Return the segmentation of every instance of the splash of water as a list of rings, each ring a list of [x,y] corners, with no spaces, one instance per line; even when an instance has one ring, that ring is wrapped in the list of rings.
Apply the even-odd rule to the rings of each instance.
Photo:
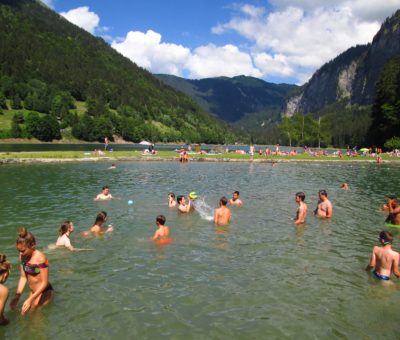
[[[213,208],[208,205],[203,197],[202,198],[198,197],[193,203],[196,211],[198,212],[201,218],[208,221],[212,221],[213,219]]]

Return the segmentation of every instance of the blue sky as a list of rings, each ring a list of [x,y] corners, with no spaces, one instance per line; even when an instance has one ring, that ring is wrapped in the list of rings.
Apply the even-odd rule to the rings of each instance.
[[[245,1],[213,0],[152,0],[142,1],[102,0],[41,0],[75,24],[85,29],[94,35],[103,37],[111,46],[141,66],[154,73],[166,73],[193,79],[220,76],[250,75],[272,82],[282,82],[302,84],[322,65],[351,46],[370,42],[378,30],[383,20],[400,8],[400,0],[327,0],[323,1],[311,0],[249,0]]]

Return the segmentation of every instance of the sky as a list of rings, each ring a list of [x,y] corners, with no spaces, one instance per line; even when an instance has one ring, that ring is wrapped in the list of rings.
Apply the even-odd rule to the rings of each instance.
[[[246,75],[263,79],[269,82],[281,83],[304,84],[318,68],[352,46],[371,42],[385,18],[392,15],[400,6],[400,0],[249,0],[245,1],[211,0],[41,0],[47,5],[73,23],[94,35],[101,37],[115,49],[138,65],[154,73],[164,73],[192,79],[200,79],[210,77]]]

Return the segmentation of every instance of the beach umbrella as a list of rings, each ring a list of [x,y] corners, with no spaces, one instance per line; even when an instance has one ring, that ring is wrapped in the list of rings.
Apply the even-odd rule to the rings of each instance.
[[[143,145],[147,145],[147,146],[151,145],[151,143],[147,141],[144,140],[142,141],[138,144]]]
[[[363,148],[358,151],[362,152],[367,152],[370,150],[367,148]]]

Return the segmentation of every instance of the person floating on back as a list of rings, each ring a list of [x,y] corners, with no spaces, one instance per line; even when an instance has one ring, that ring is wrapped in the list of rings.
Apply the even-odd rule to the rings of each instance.
[[[296,213],[296,217],[294,223],[297,225],[305,223],[305,221],[307,213],[307,204],[303,201],[305,201],[305,194],[302,192],[298,192],[295,196],[295,200],[296,202],[299,206]]]
[[[239,197],[240,194],[239,191],[234,191],[232,198],[229,201],[229,203],[234,206],[241,206],[243,203]]]
[[[399,253],[392,250],[393,235],[387,231],[382,231],[379,235],[379,239],[381,246],[374,246],[371,257],[369,263],[366,268],[367,271],[374,269],[373,273],[375,278],[386,281],[389,280],[392,272],[396,277],[400,278],[400,273],[398,269],[399,263]]]
[[[157,244],[162,245],[170,243],[173,241],[169,236],[169,227],[165,225],[166,219],[164,215],[158,215],[156,218],[156,224],[158,228],[152,238],[153,241]]]
[[[331,218],[332,216],[332,205],[327,196],[327,192],[324,190],[320,190],[319,193],[319,200],[316,208],[314,212],[315,215],[322,218]]]
[[[220,198],[219,204],[219,208],[215,209],[214,216],[214,223],[217,225],[226,225],[230,223],[231,216],[231,212],[229,208],[226,207],[228,201],[226,197],[224,196]]]
[[[11,267],[10,263],[6,260],[6,255],[2,254],[0,254],[0,326],[9,324],[9,320],[5,318],[4,313],[5,306],[9,295],[9,291],[7,287],[3,285],[7,280],[8,279]]]

